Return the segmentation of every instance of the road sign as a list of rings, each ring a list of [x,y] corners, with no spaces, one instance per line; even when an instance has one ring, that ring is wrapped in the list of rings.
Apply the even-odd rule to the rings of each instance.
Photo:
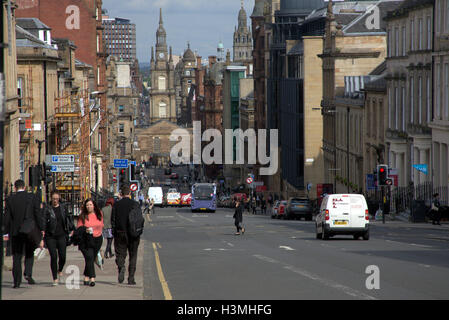
[[[52,155],[51,158],[51,162],[54,164],[70,164],[75,162],[75,155]]]
[[[375,182],[375,178],[374,174],[367,174],[366,177],[366,187],[367,191],[374,190],[376,190]]]
[[[391,186],[393,184],[393,180],[391,179],[387,179],[386,178],[385,183],[387,186]]]
[[[126,159],[114,159],[114,168],[128,168],[128,160]]]
[[[426,164],[416,164],[418,165],[413,165],[414,168],[419,171],[427,175],[428,173],[428,165]]]
[[[75,172],[75,165],[73,164],[64,164],[54,165],[55,164],[51,165],[51,172]]]
[[[136,164],[137,166],[136,161],[129,161],[127,162],[131,165],[135,165],[136,167]],[[135,149],[134,148],[134,150],[135,150]]]
[[[252,184],[253,183],[253,179],[250,177],[249,176],[246,180],[247,184]]]
[[[138,185],[136,184],[131,184],[130,189],[130,190],[134,192],[138,190]]]
[[[253,183],[255,187],[263,186],[264,184],[264,182],[262,181],[254,181]]]

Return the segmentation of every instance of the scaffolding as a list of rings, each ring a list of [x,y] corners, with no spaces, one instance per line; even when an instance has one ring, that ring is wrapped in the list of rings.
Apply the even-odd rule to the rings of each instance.
[[[75,94],[59,97],[55,99],[55,112],[52,125],[55,127],[55,133],[56,155],[75,155],[75,173],[55,173],[54,181],[56,189],[60,191],[62,200],[68,202],[75,204],[75,210],[74,214],[77,214],[82,200],[90,197],[90,162],[89,158],[90,146],[90,140],[89,136],[90,128],[90,114],[88,109],[89,95],[89,90],[85,89]]]

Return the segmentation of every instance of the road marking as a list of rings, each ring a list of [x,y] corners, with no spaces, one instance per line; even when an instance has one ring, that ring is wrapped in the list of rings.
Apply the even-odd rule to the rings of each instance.
[[[160,243],[157,243],[157,246],[161,249],[162,249],[162,245],[161,247]]]
[[[365,294],[364,293],[346,286],[340,284],[334,281],[322,278],[305,270],[289,265],[285,264],[283,267],[285,269],[301,275],[305,277],[318,282],[328,287],[330,287],[343,292],[348,295],[366,300],[377,300],[376,298]],[[252,255],[255,257],[263,261],[264,261],[276,264],[283,264],[276,260],[260,255]]]
[[[179,217],[188,221],[194,223],[195,221],[186,217],[182,216],[178,214],[177,214]]]
[[[434,248],[432,246],[422,245],[411,243],[410,245],[418,247],[427,248]]]
[[[158,219],[160,219],[163,218],[161,219],[166,218],[174,218],[174,216],[157,216]]]
[[[418,265],[426,268],[430,268],[432,266],[424,264],[420,264]]]
[[[166,301],[167,300],[173,300],[172,296],[169,289],[163,273],[160,261],[158,252],[156,246],[156,245],[153,241],[153,247],[155,255],[157,271],[158,272],[159,280],[160,280],[164,295]]]
[[[207,248],[202,250],[206,251],[227,251],[230,249],[220,248]]]
[[[287,246],[279,246],[279,248],[284,249],[288,251],[294,251],[296,250],[292,248]]]
[[[208,215],[198,215],[195,214],[191,217],[195,218],[196,217],[208,217]]]

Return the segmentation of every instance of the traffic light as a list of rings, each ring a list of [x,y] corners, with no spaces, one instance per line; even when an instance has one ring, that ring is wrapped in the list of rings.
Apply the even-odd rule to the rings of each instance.
[[[119,186],[120,188],[125,185],[128,184],[128,177],[129,177],[127,173],[128,169],[123,168],[119,170]]]
[[[29,184],[31,188],[37,187],[40,185],[41,177],[41,167],[39,166],[32,166],[30,167],[29,168]]]
[[[128,167],[129,171],[129,181],[135,181],[136,179],[136,166],[133,164],[132,164]]]
[[[45,162],[44,162],[42,166],[43,175],[42,179],[46,185],[50,184],[52,181],[52,175],[51,166],[47,166]]]
[[[377,174],[378,186],[382,186],[391,185],[388,180],[388,165],[378,165],[377,168]]]

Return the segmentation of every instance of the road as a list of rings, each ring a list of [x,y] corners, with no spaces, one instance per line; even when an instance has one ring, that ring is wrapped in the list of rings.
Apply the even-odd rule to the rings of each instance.
[[[236,237],[232,216],[233,212],[228,209],[220,209],[215,213],[192,213],[187,208],[160,208],[148,220],[144,236],[146,248],[144,255],[144,299],[155,299],[218,300],[222,299],[247,300],[357,299],[449,299],[449,228],[426,225],[415,225],[399,222],[390,222],[385,225],[376,222],[372,223],[370,241],[354,240],[349,236],[335,237],[328,241],[315,239],[315,222],[273,220],[268,216],[244,214],[245,234]],[[379,289],[367,290],[366,281],[372,284],[371,273],[366,273],[368,266],[376,266],[379,271]]]

